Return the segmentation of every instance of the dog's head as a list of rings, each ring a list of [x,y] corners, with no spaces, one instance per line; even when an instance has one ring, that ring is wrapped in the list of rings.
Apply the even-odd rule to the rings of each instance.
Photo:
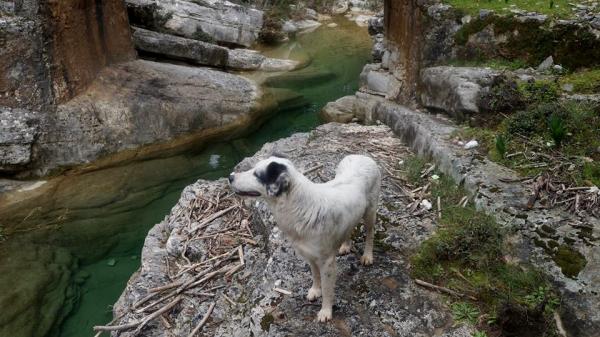
[[[232,173],[229,177],[230,186],[236,194],[243,196],[254,197],[258,197],[275,198],[280,196],[289,190],[291,181],[290,177],[290,173],[293,168],[292,163],[287,159],[276,157],[271,157],[257,163],[254,168],[244,172],[236,173]]]

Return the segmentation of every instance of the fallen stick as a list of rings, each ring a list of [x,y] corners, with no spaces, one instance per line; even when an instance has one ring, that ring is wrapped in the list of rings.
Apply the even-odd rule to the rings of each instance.
[[[439,219],[443,218],[442,217],[441,200],[440,196],[438,196],[437,199],[438,216]]]
[[[436,165],[434,164],[431,166],[420,175],[420,178],[424,178],[425,177],[435,169]]]
[[[140,330],[150,321],[168,311],[176,305],[182,300],[182,296],[178,296],[177,298],[162,308],[142,319],[134,322],[121,325],[107,326],[94,326],[93,329],[95,331],[115,331],[126,330],[131,329],[135,327],[139,327],[135,330]]]
[[[306,175],[319,169],[323,168],[324,165],[322,164],[318,164],[320,165],[317,165],[303,172],[303,175]]]
[[[208,319],[212,312],[215,306],[215,303],[217,302],[212,302],[203,318],[198,324],[190,333],[187,337],[191,337],[195,336],[204,325]]]
[[[273,287],[273,290],[279,293],[290,296],[291,294],[292,296],[292,292],[287,290],[275,287],[274,289]]]
[[[463,298],[468,298],[474,301],[478,301],[475,297],[457,292],[453,290],[443,287],[432,284],[418,279],[415,279],[415,283],[421,286],[439,291],[456,297]]]
[[[238,207],[239,206],[235,205],[227,208],[218,212],[213,214],[204,220],[194,228],[193,227],[192,232],[195,232],[205,227],[213,221],[234,209]]]

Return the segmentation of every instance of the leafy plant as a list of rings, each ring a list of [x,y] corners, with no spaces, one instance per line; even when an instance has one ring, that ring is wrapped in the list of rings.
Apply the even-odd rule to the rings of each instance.
[[[560,146],[567,134],[564,120],[558,113],[552,114],[548,120],[548,124],[550,131],[551,136],[557,146]]]
[[[480,313],[478,309],[473,305],[469,303],[465,302],[456,302],[451,305],[452,312],[454,319],[458,322],[466,322],[475,325],[477,322]]]
[[[495,145],[496,150],[502,159],[504,159],[507,151],[507,146],[505,137],[501,134],[498,134],[496,138]]]
[[[486,333],[487,332],[481,331],[477,331],[471,336],[474,337],[488,337]]]

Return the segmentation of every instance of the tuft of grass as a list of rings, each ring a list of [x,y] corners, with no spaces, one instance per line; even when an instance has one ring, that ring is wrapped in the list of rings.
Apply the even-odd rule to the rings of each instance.
[[[594,69],[586,70],[572,73],[568,75],[563,76],[559,81],[561,85],[568,84],[573,84],[573,90],[575,93],[592,94],[600,94],[600,68],[596,68]]]
[[[427,163],[425,160],[417,156],[412,156],[404,160],[403,167],[406,173],[406,177],[408,181],[414,184],[419,184],[422,182],[421,173],[424,170]]]
[[[451,305],[452,315],[453,313],[454,320],[460,323],[466,322],[472,324],[470,325],[474,325],[477,323],[480,313],[477,307],[467,302],[456,302]]]
[[[550,132],[552,138],[557,147],[560,147],[567,133],[564,121],[562,117],[558,113],[553,113],[548,120],[548,125]]]
[[[506,155],[507,149],[507,145],[505,137],[501,134],[496,135],[495,148],[497,152],[501,159],[504,159]]]

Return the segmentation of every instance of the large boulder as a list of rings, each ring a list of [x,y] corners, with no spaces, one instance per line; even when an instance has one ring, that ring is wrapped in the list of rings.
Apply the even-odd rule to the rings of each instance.
[[[420,103],[426,108],[438,111],[442,111],[460,120],[472,117],[478,117],[481,113],[514,110],[520,107],[522,103],[522,98],[516,87],[516,83],[507,77],[503,72],[487,68],[440,66],[422,69],[421,73],[420,86],[421,84]]]
[[[218,67],[223,67],[227,65],[229,51],[227,48],[205,42],[173,35],[156,32],[137,27],[132,27],[133,33],[132,37],[136,48],[141,51],[159,55],[169,58],[190,61],[197,64]]]
[[[83,94],[64,104],[58,106],[54,115],[43,118],[44,127],[38,142],[40,159],[44,170],[88,162],[110,154],[125,150],[140,155],[136,148],[187,136],[200,137],[242,127],[249,124],[256,113],[264,111],[259,105],[261,93],[253,82],[242,77],[209,69],[138,60],[105,68]]]
[[[330,122],[347,123],[351,121],[355,118],[355,110],[356,96],[345,96],[335,101],[327,103],[321,111],[320,115],[322,120],[326,122]]]
[[[246,7],[223,0],[208,0],[194,1],[178,0],[166,1],[144,0],[126,0],[131,25],[139,26],[149,29],[165,32],[189,38],[207,41],[213,41],[223,44],[248,47],[254,44],[263,26],[263,11]]]

